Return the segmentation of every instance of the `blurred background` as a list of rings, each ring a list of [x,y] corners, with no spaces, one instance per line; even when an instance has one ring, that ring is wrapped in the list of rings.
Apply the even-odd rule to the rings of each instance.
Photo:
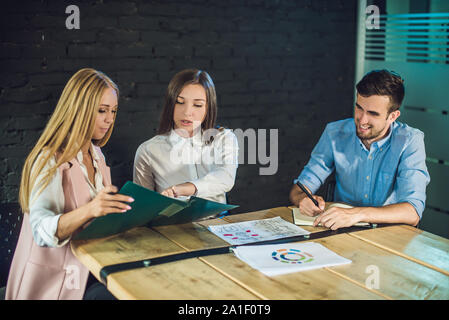
[[[119,187],[127,180],[132,180],[132,166],[137,146],[155,135],[166,87],[174,74],[185,68],[198,68],[206,70],[214,80],[218,97],[218,124],[233,129],[279,129],[277,174],[264,176],[258,173],[263,164],[240,164],[235,185],[228,195],[230,203],[241,205],[234,213],[288,205],[288,194],[293,181],[306,163],[326,124],[332,121],[352,117],[356,84],[368,70],[384,68],[398,72],[405,80],[406,94],[400,120],[424,131],[428,166],[432,180],[428,188],[428,201],[420,228],[449,238],[449,199],[446,195],[449,177],[448,100],[445,94],[449,88],[449,0],[386,0],[380,1],[356,0],[242,0],[218,1],[211,0],[93,1],[30,1],[18,0],[1,6],[0,93],[0,240],[1,272],[0,285],[4,285],[21,224],[17,204],[21,171],[24,161],[46,124],[67,81],[79,68],[90,67],[103,71],[120,86],[119,109],[113,135],[103,150],[111,170],[113,183]],[[80,29],[66,29],[66,19],[71,15],[65,11],[69,5],[77,5],[80,15]],[[372,5],[379,9],[380,16],[373,20],[372,11],[366,9]],[[248,146],[239,146],[248,160]],[[370,28],[377,21],[377,29]]]

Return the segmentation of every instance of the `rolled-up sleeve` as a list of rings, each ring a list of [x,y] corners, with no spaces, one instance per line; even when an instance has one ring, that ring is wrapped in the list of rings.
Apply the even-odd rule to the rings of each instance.
[[[309,188],[312,193],[315,193],[325,181],[328,176],[333,172],[335,166],[331,139],[329,135],[329,130],[327,126],[313,150],[309,161],[300,174],[293,182],[295,185],[298,181],[302,184]]]
[[[403,152],[401,160],[398,167],[398,171],[394,188],[397,196],[397,203],[408,202],[413,206],[421,219],[425,207],[426,195],[426,188],[430,181],[430,176],[427,169],[425,161],[426,159],[424,139],[424,134],[420,132],[414,135],[410,142]]]
[[[64,211],[64,195],[62,185],[62,178],[58,169],[50,182],[41,193],[36,196],[41,182],[42,175],[38,178],[36,183],[31,192],[30,218],[30,222],[34,240],[37,245],[45,247],[62,247],[70,241],[71,237],[69,237],[61,241],[56,237],[59,219]]]

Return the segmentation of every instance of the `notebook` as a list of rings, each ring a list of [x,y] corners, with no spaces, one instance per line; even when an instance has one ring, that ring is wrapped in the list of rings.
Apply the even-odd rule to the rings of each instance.
[[[287,207],[292,210],[294,224],[301,226],[313,226],[313,223],[316,218],[316,216],[313,217],[305,215],[301,213],[299,208],[292,206]],[[333,207],[348,208],[352,208],[354,207],[346,204],[336,202],[332,203],[330,202],[326,202],[325,209],[326,210]],[[371,224],[364,222],[360,222],[356,224],[354,225],[356,226],[368,226]]]

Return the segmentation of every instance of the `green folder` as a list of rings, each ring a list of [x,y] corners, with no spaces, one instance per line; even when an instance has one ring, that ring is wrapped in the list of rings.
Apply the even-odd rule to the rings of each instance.
[[[124,185],[119,192],[121,194],[131,196],[135,201],[129,204],[133,208],[125,213],[114,213],[94,219],[89,225],[71,238],[74,240],[84,240],[105,237],[126,231],[132,228],[144,225],[153,226],[187,223],[218,214],[225,211],[238,207],[237,205],[230,205],[216,202],[192,196],[188,201],[184,201],[164,196],[158,193],[128,181]]]

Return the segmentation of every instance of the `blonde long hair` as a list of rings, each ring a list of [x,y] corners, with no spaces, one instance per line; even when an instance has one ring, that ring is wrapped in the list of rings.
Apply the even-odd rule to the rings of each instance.
[[[114,122],[101,140],[92,140],[97,112],[104,90],[109,87],[114,89],[118,97],[119,91],[117,85],[108,77],[101,72],[90,68],[84,68],[75,73],[67,83],[52,115],[38,141],[26,159],[22,172],[19,196],[19,202],[23,212],[29,212],[29,207],[33,199],[30,199],[31,191],[43,169],[52,157],[56,155],[56,165],[47,170],[40,181],[36,196],[41,193],[43,189],[48,186],[58,167],[64,163],[73,159],[82,147],[91,140],[97,146],[104,146],[110,138],[113,128]]]

